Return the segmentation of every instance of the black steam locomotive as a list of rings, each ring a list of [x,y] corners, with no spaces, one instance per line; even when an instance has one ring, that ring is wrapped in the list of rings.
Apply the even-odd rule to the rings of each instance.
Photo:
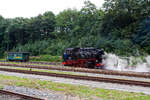
[[[92,68],[102,68],[104,67],[103,60],[104,50],[102,49],[98,49],[91,47],[89,48],[67,48],[64,53],[63,56],[63,63],[61,63],[65,66],[72,66],[77,67]]]

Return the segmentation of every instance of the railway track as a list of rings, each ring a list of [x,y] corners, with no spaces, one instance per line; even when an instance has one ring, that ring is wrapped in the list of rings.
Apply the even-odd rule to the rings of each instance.
[[[42,99],[35,97],[30,96],[23,94],[13,92],[4,90],[0,90],[0,94],[8,95],[18,97],[20,98],[16,100],[45,100],[43,99]]]
[[[27,64],[37,64],[50,65],[63,65],[59,62],[37,62],[31,61],[33,62],[22,62],[20,63]],[[7,63],[9,61],[1,60],[0,62],[6,62]],[[13,61],[14,62],[18,63],[19,62]]]
[[[132,77],[137,77],[146,78],[150,78],[150,74],[149,73],[145,73],[131,72],[123,72],[119,71],[105,70],[90,69],[82,68],[76,68],[70,67],[72,68],[66,67],[59,67],[53,66],[55,67],[49,66],[44,66],[34,65],[30,65],[24,64],[26,65],[18,64],[4,64],[4,63],[2,64],[1,62],[0,66],[12,66],[16,67],[31,68],[41,69],[54,70],[66,71],[79,72],[89,73],[98,74],[113,75],[125,76]]]
[[[150,87],[150,82],[137,81],[129,80],[122,79],[108,78],[100,77],[88,76],[78,75],[62,74],[55,73],[45,72],[32,71],[24,70],[11,69],[5,68],[0,68],[0,71],[14,72],[19,73],[30,74],[39,75],[48,76],[57,77],[66,78],[73,79],[82,80],[95,81],[100,82],[115,83],[129,85],[135,85],[147,87]]]
[[[26,62],[28,63],[35,64],[39,64],[52,65],[63,65],[59,62]]]

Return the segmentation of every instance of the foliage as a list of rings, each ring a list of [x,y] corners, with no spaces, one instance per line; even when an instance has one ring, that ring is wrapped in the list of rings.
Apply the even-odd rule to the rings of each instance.
[[[37,57],[31,57],[30,60],[33,61],[43,61],[56,62],[61,62],[62,60],[63,59],[59,56],[55,56],[47,55],[40,55]]]
[[[140,23],[138,28],[137,29],[137,35],[136,33],[134,40],[136,44],[137,42],[138,46],[139,44],[142,50],[148,52],[146,53],[150,53],[150,18],[147,18]]]
[[[25,18],[19,17],[11,19],[6,19],[1,16],[0,17],[0,56],[3,56],[4,52],[9,51],[24,51],[31,52],[31,55],[50,55],[54,56],[58,55],[61,56],[65,48],[72,47],[89,47],[104,48],[105,51],[115,53],[119,55],[135,55],[138,50],[142,54],[150,54],[150,17],[150,1],[148,0],[105,0],[103,7],[99,9],[93,4],[89,1],[85,1],[85,5],[79,11],[75,9],[67,9],[61,12],[57,15],[54,15],[53,12],[46,12],[35,17],[29,18]]]
[[[47,46],[48,48],[49,42],[45,40],[41,41],[37,41],[32,43],[33,42],[30,42],[24,45],[25,46],[19,45],[15,48],[11,50],[15,52],[16,51],[17,52],[21,51],[26,52],[26,51],[30,52],[31,57],[33,55],[37,56],[35,55],[40,55],[42,52],[42,54],[46,54],[45,48],[46,50]]]

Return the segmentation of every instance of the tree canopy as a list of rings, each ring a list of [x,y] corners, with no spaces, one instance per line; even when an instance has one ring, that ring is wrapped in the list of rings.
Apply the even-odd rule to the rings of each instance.
[[[31,55],[49,54],[52,55],[61,55],[64,49],[70,47],[90,47],[90,46],[98,48],[104,48],[105,51],[115,53],[121,55],[134,55],[138,49],[143,55],[145,53],[150,54],[150,0],[105,0],[103,7],[98,9],[96,6],[89,1],[85,1],[85,3],[81,10],[71,9],[67,9],[61,12],[57,15],[54,15],[53,12],[49,11],[32,18],[25,18],[19,17],[11,19],[4,18],[0,15],[0,53],[2,54],[7,51],[26,51],[31,52]]]

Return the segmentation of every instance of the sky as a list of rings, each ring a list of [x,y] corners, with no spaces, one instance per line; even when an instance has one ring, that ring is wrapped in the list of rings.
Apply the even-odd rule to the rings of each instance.
[[[28,18],[36,16],[40,14],[42,14],[47,11],[51,11],[56,15],[60,12],[64,10],[65,9],[71,8],[72,9],[76,8],[76,9],[80,10],[84,5],[84,1],[87,1],[85,0],[0,0],[0,15],[1,15],[5,18],[10,18],[21,17]],[[97,8],[103,7],[102,6],[102,5],[104,2],[104,0],[88,0],[93,3],[97,6]]]

